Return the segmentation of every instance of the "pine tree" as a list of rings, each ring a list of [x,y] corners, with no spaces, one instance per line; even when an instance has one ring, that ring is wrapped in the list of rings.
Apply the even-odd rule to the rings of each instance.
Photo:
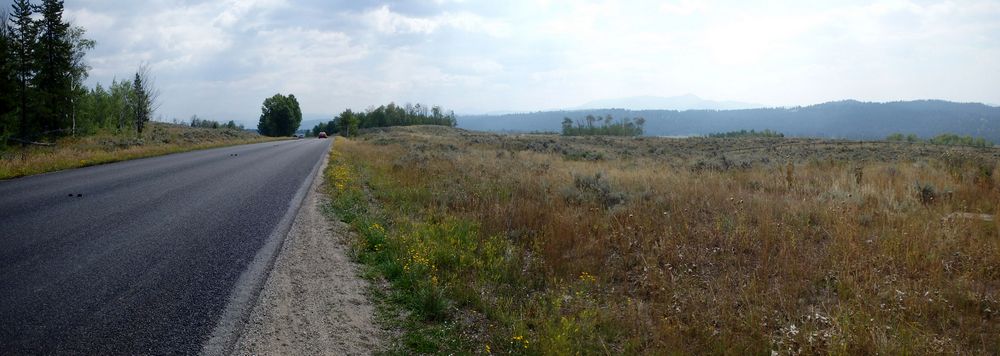
[[[6,11],[0,10],[0,148],[6,144],[6,139],[16,131],[16,117],[14,112],[17,107],[17,100],[18,88],[13,60],[13,45],[10,33],[10,29],[7,24],[9,17]]]
[[[137,71],[133,82],[134,104],[136,129],[141,135],[146,122],[150,121],[149,101],[144,84],[143,79]]]
[[[12,5],[12,12],[10,16],[8,27],[12,56],[12,65],[17,87],[17,96],[18,134],[22,140],[28,140],[35,130],[34,116],[32,115],[30,102],[31,88],[30,84],[36,73],[34,51],[37,38],[37,28],[31,17],[34,9],[28,0],[15,0]]]
[[[63,21],[63,0],[44,0],[40,8],[42,17],[38,24],[38,39],[35,54],[38,70],[35,80],[40,104],[37,109],[42,131],[46,134],[54,133],[67,128],[70,118],[72,103],[70,99],[73,94],[73,47],[69,40],[69,24]]]
[[[159,90],[154,86],[154,79],[151,74],[151,70],[148,64],[142,63],[135,74],[134,80],[129,84],[129,95],[128,99],[132,111],[130,115],[134,121],[136,131],[141,134],[149,121],[158,107]]]

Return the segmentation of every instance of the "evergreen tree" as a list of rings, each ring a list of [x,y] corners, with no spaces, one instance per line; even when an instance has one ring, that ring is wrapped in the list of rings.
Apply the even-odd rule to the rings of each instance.
[[[145,123],[149,121],[151,114],[149,108],[149,99],[144,86],[143,79],[137,71],[134,78],[133,83],[134,106],[136,129],[138,133],[142,133]]]
[[[134,117],[137,132],[141,134],[146,125],[151,119],[159,104],[158,100],[159,92],[154,83],[150,68],[147,64],[144,63],[139,66],[132,83],[133,99],[132,107],[135,113]]]
[[[40,8],[42,17],[38,23],[38,40],[36,44],[35,56],[38,72],[34,79],[40,106],[36,108],[38,115],[39,123],[44,134],[51,134],[68,127],[72,105],[71,100],[73,94],[73,47],[69,40],[69,24],[63,21],[63,0],[44,0]]]
[[[10,30],[7,23],[9,18],[7,12],[0,8],[0,147],[5,146],[7,138],[11,136],[16,132],[17,124],[15,113],[17,106],[17,98],[18,88],[15,69],[13,46]]]
[[[102,93],[89,91],[84,85],[88,69],[83,59],[87,50],[94,48],[94,41],[84,38],[85,30],[63,21],[63,0],[44,0],[36,6],[29,0],[13,0],[10,13],[3,12],[0,17],[0,143],[10,140],[26,143],[39,139],[77,131],[79,121],[88,131],[101,126]]]
[[[30,135],[34,130],[33,116],[30,109],[31,86],[29,85],[34,78],[36,71],[34,53],[37,36],[37,28],[31,17],[34,9],[28,0],[15,0],[12,5],[12,11],[10,15],[8,27],[12,56],[12,65],[17,87],[17,94],[18,134],[22,140],[30,139]]]

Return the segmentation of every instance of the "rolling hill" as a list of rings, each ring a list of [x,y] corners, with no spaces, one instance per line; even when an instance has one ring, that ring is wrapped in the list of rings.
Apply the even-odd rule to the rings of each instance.
[[[759,108],[764,106],[762,105],[732,101],[717,101],[704,99],[692,94],[669,97],[647,96],[637,96],[613,99],[604,99],[591,101],[573,109],[625,108],[635,110],[730,110]]]
[[[534,131],[559,131],[562,118],[581,119],[587,115],[611,115],[616,118],[627,117],[642,117],[646,119],[645,134],[656,136],[704,135],[710,133],[750,129],[772,129],[791,136],[861,139],[880,139],[892,133],[912,133],[925,138],[944,133],[983,137],[995,143],[1000,142],[1000,108],[978,103],[958,103],[939,100],[925,100],[878,103],[846,100],[801,107],[745,109],[739,110],[658,110],[590,109],[522,113],[493,116],[487,115],[458,116],[458,127],[475,130],[527,132]]]

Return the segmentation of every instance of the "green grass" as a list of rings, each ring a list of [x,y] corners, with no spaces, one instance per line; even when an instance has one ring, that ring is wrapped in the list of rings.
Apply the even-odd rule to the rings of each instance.
[[[388,218],[377,205],[369,204],[364,191],[366,180],[361,177],[363,167],[354,162],[349,163],[335,152],[325,173],[332,198],[330,206],[337,216],[352,227],[358,233],[353,252],[356,259],[368,268],[367,278],[385,278],[391,286],[390,290],[383,292],[376,289],[375,300],[379,307],[380,320],[390,328],[402,329],[403,333],[399,343],[388,353],[393,354],[405,354],[411,352],[431,353],[455,348],[460,342],[448,328],[435,322],[446,318],[448,306],[435,279],[427,278],[438,269],[427,256],[418,255],[412,248],[412,240],[390,239],[388,235],[393,232],[386,229],[401,223]],[[407,315],[401,319],[397,315]]]

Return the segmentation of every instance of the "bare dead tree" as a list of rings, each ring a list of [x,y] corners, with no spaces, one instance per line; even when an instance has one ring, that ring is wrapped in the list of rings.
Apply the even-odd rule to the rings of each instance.
[[[159,99],[160,91],[155,85],[155,79],[152,75],[150,67],[148,63],[144,62],[140,64],[135,76],[133,83],[135,119],[137,132],[141,134],[146,122],[150,121],[153,115],[160,105]]]

